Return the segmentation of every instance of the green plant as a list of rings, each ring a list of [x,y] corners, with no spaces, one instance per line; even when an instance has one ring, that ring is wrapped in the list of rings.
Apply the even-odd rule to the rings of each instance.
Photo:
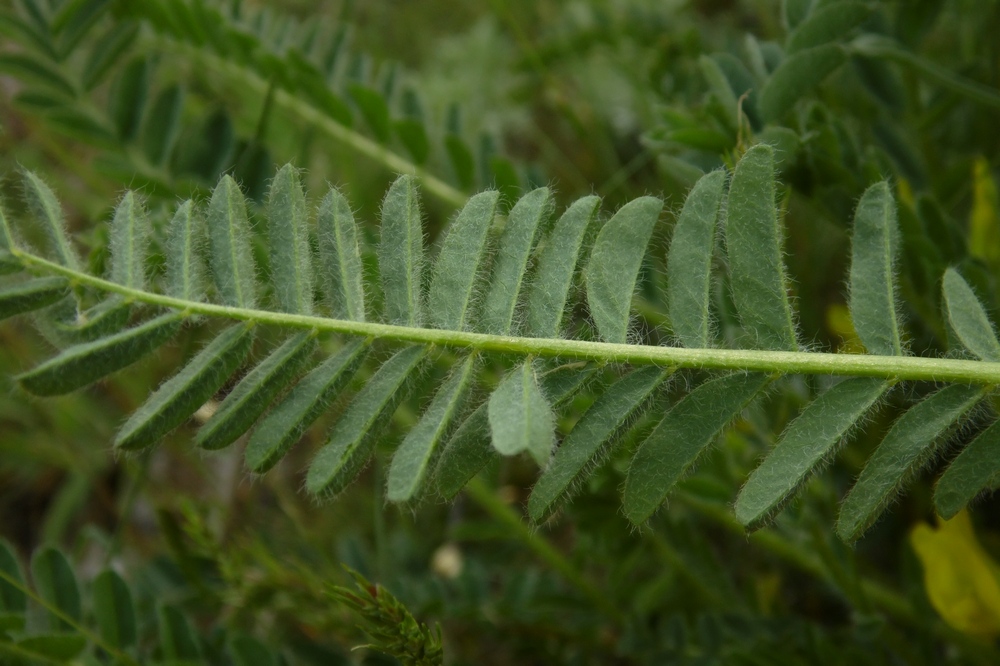
[[[324,594],[346,564],[374,582],[426,644],[418,617],[440,622],[439,648],[457,663],[994,663],[1000,589],[989,574],[996,462],[997,296],[996,75],[987,63],[994,6],[971,13],[961,0],[861,3],[845,0],[698,3],[501,1],[458,9],[345,2],[329,8],[212,1],[17,0],[0,4],[0,65],[13,105],[1,109],[2,314],[28,316],[0,327],[0,519],[23,553],[57,542],[74,550],[78,580],[91,580],[95,548],[119,568],[139,601],[136,659],[160,659],[157,598],[193,630],[202,663],[235,661],[228,635],[271,645],[269,663],[383,663],[373,654],[343,650],[362,641],[346,608]],[[37,636],[44,604],[28,610],[28,630],[0,631],[3,649]],[[979,495],[982,509],[935,532],[918,521],[954,515]],[[74,636],[83,661],[108,661],[99,644]],[[85,589],[81,627],[95,622]]]

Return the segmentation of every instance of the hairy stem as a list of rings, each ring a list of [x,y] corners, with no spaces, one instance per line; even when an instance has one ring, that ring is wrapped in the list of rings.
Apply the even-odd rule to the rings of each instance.
[[[307,329],[368,337],[405,343],[421,343],[453,348],[526,356],[533,355],[617,363],[648,364],[684,368],[755,371],[780,374],[818,374],[875,377],[896,380],[946,381],[990,385],[1000,384],[1000,363],[957,359],[752,350],[698,349],[659,346],[619,344],[552,338],[528,338],[343,320],[221,305],[186,300],[134,289],[66,267],[21,250],[13,250],[13,254],[36,272],[63,275],[78,285],[122,295],[131,301],[169,308],[193,315],[204,315],[289,328]]]

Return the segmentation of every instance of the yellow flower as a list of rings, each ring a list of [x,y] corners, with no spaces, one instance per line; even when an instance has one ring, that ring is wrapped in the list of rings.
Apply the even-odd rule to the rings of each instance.
[[[910,533],[911,544],[923,566],[925,587],[930,601],[944,621],[961,632],[985,638],[996,638],[1000,633],[1000,566],[989,557],[976,538],[969,515],[964,509],[951,520],[940,521],[936,530],[926,523],[918,524]]]

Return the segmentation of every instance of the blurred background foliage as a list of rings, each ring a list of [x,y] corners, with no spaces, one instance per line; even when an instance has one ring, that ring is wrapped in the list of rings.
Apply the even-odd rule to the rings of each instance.
[[[44,174],[65,203],[67,215],[95,271],[103,265],[110,206],[127,186],[143,191],[155,219],[162,203],[204,193],[222,172],[234,172],[252,198],[285,160],[305,168],[314,190],[327,181],[342,187],[364,219],[372,220],[390,179],[405,166],[425,176],[429,235],[435,237],[465,194],[492,184],[511,194],[533,183],[552,183],[563,202],[594,191],[612,208],[644,193],[665,194],[673,207],[701,172],[733,161],[751,144],[767,140],[780,150],[787,234],[786,257],[800,307],[802,336],[817,348],[851,350],[857,346],[845,304],[848,219],[864,187],[886,175],[897,190],[904,247],[899,268],[912,353],[946,354],[950,336],[940,316],[939,279],[947,265],[959,265],[996,316],[999,307],[1000,217],[996,180],[1000,150],[1000,3],[995,0],[890,0],[861,4],[861,18],[826,40],[842,44],[843,62],[826,76],[800,76],[788,107],[767,115],[760,107],[762,87],[794,50],[794,28],[839,0],[418,0],[154,1],[0,0],[0,173],[14,174],[19,164]],[[53,401],[34,401],[16,390],[10,377],[45,355],[49,343],[23,320],[0,326],[0,531],[24,562],[43,545],[63,548],[85,590],[107,565],[120,572],[132,590],[140,623],[132,654],[141,660],[250,664],[394,663],[366,645],[357,610],[337,601],[328,588],[349,582],[345,564],[391,591],[418,620],[441,625],[448,664],[1000,664],[999,518],[995,500],[987,498],[948,525],[936,526],[930,501],[934,466],[854,549],[831,535],[836,503],[899,410],[890,400],[864,434],[772,526],[747,536],[728,509],[751,467],[823,380],[792,382],[750,410],[646,530],[631,530],[618,511],[625,457],[611,459],[556,521],[535,531],[520,516],[535,469],[526,458],[491,466],[452,504],[427,503],[407,512],[385,507],[382,472],[377,466],[335,503],[317,506],[298,490],[311,441],[261,479],[245,475],[239,448],[206,457],[191,453],[184,429],[150,454],[116,460],[110,453],[111,432],[200,341],[199,333],[96,387]],[[670,332],[659,305],[669,224],[648,255],[638,307],[652,340]],[[416,414],[404,404],[382,446],[391,448]],[[15,178],[7,176],[0,189],[13,216],[21,215]],[[187,622],[193,652],[177,648],[176,618]],[[106,652],[89,642],[79,660],[113,663]],[[621,448],[629,450],[656,421],[646,416]],[[60,23],[58,17],[90,8],[92,20]],[[717,306],[725,335],[729,297],[720,289]],[[955,437],[956,444],[976,435],[976,421]],[[83,608],[84,625],[98,614],[88,601]]]

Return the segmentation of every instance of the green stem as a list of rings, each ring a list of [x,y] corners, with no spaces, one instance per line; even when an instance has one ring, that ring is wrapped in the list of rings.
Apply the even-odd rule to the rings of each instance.
[[[272,102],[275,106],[313,125],[330,138],[379,163],[392,172],[399,174],[412,174],[420,178],[424,190],[455,208],[463,207],[468,199],[467,194],[432,175],[425,169],[404,158],[395,152],[329,117],[326,113],[314,106],[304,99],[280,88],[274,88]],[[165,36],[160,35],[150,39],[153,47],[174,57],[180,55],[203,65],[205,70],[227,77],[238,85],[249,89],[262,96],[268,92],[269,82],[254,71],[241,66],[238,62],[211,54],[203,49]]]
[[[496,520],[511,529],[513,537],[522,542],[542,560],[558,572],[597,606],[618,622],[623,622],[624,613],[612,603],[607,593],[602,591],[589,581],[583,575],[569,560],[522,520],[521,516],[506,504],[478,478],[472,478],[465,488],[467,495]]]
[[[132,301],[174,309],[187,314],[212,316],[281,327],[306,329],[375,338],[404,343],[429,344],[453,348],[518,355],[569,358],[607,363],[649,364],[682,368],[747,371],[786,374],[817,374],[876,377],[892,381],[905,380],[946,381],[991,385],[1000,384],[1000,363],[957,359],[752,350],[696,349],[660,346],[617,344],[556,338],[531,338],[482,334],[465,331],[419,328],[233,307],[181,299],[134,289],[63,266],[16,248],[11,252],[25,264],[41,272],[65,276],[76,286],[89,286],[102,291],[120,294]]]
[[[10,585],[26,595],[45,610],[55,616],[97,646],[121,662],[134,666],[139,666],[138,662],[127,654],[106,643],[100,636],[90,631],[60,609],[38,595],[30,588],[4,571],[0,570],[0,580]]]

